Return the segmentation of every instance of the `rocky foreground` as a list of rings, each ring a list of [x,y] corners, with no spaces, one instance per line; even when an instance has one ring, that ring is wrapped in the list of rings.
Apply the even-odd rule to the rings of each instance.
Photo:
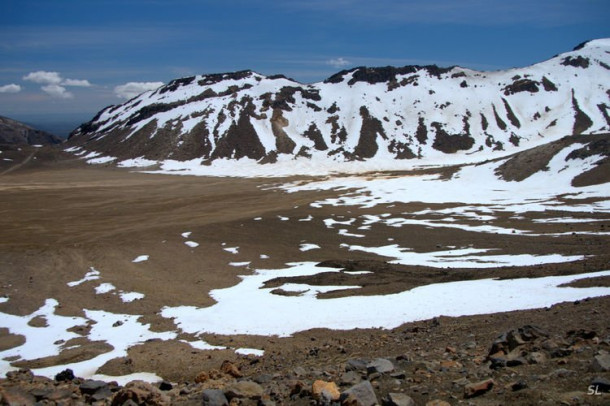
[[[189,381],[150,383],[135,381],[122,385],[74,377],[70,370],[65,370],[53,379],[35,376],[28,370],[10,372],[0,383],[0,405],[278,405],[450,405],[461,404],[484,405],[514,404],[559,405],[607,405],[610,401],[610,326],[608,322],[610,298],[598,298],[572,303],[565,303],[544,309],[458,318],[441,318],[408,324],[393,330],[365,330],[346,332],[311,332],[310,345],[269,351],[262,357],[245,356],[237,361],[225,361],[213,369],[203,370]],[[521,323],[513,328],[497,331],[515,323]]]

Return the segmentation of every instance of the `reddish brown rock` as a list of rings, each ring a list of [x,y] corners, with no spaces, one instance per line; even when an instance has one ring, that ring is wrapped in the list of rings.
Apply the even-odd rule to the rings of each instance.
[[[328,382],[321,380],[316,380],[312,386],[312,394],[316,400],[337,401],[340,397],[340,392],[338,386],[333,382]]]
[[[464,387],[464,394],[465,398],[470,398],[478,396],[483,394],[487,392],[492,389],[495,383],[493,379],[489,379],[469,384]]]

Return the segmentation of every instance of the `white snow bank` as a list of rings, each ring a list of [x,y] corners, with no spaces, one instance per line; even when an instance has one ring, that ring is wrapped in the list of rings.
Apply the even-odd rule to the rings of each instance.
[[[262,288],[265,282],[274,278],[317,274],[323,272],[340,272],[334,268],[317,267],[315,262],[293,263],[289,268],[277,270],[261,270],[253,275],[245,276],[238,285],[224,289],[212,290],[211,295],[218,303],[205,309],[192,306],[166,307],[161,312],[163,317],[172,318],[182,331],[189,333],[244,334],[288,336],[296,332],[316,328],[343,329],[366,328],[394,328],[406,322],[428,319],[442,315],[451,316],[469,315],[546,307],[564,301],[580,300],[589,297],[610,295],[610,288],[561,288],[557,286],[581,278],[610,275],[610,271],[576,275],[506,280],[487,279],[434,284],[423,286],[397,294],[370,296],[353,296],[329,299],[318,299],[315,294],[291,296],[271,294],[272,288]],[[314,290],[320,288],[310,285],[309,289]]]

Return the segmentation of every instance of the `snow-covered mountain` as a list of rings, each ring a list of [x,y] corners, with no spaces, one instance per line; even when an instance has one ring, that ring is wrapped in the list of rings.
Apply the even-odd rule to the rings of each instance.
[[[342,71],[319,83],[301,84],[280,75],[267,77],[251,71],[194,76],[175,80],[155,90],[144,93],[120,105],[107,107],[72,133],[68,145],[88,156],[103,155],[102,162],[140,159],[146,161],[188,161],[197,165],[206,165],[219,160],[249,159],[260,164],[311,158],[317,162],[376,161],[445,162],[457,157],[480,158],[519,151],[556,140],[567,135],[610,133],[610,39],[600,39],[581,44],[573,50],[532,66],[492,72],[481,72],[457,67],[417,66],[368,68],[362,67]]]

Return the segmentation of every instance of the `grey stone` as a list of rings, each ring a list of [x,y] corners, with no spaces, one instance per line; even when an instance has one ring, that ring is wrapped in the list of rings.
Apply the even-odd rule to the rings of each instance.
[[[91,395],[104,388],[108,388],[108,384],[106,382],[98,380],[87,380],[79,386],[81,393]]]
[[[606,353],[596,355],[593,360],[591,365],[591,369],[596,372],[605,372],[610,371],[610,354]]]
[[[360,359],[350,359],[349,361],[348,359],[345,369],[347,371],[366,371],[368,362],[364,360]]]
[[[529,354],[528,353],[527,358],[526,358],[529,364],[540,364],[545,362],[546,361],[546,357],[544,353],[540,352],[533,352]]]
[[[340,385],[354,385],[362,381],[361,375],[358,373],[354,371],[349,371],[342,374],[340,380]]]
[[[228,399],[237,398],[256,399],[260,399],[264,392],[262,387],[258,384],[252,381],[240,381],[231,385],[225,389],[225,394]]]
[[[392,362],[383,358],[379,358],[374,360],[367,364],[367,374],[381,373],[380,374],[392,372],[395,368]]]
[[[228,406],[229,402],[223,391],[218,389],[207,389],[203,391],[203,406]]]
[[[388,396],[388,400],[387,404],[391,406],[415,406],[415,403],[413,399],[409,396],[405,394],[401,393],[390,393]]]
[[[372,406],[378,403],[376,395],[372,386],[369,381],[365,381],[353,386],[344,392],[341,397],[342,401],[342,405],[353,406]]]

